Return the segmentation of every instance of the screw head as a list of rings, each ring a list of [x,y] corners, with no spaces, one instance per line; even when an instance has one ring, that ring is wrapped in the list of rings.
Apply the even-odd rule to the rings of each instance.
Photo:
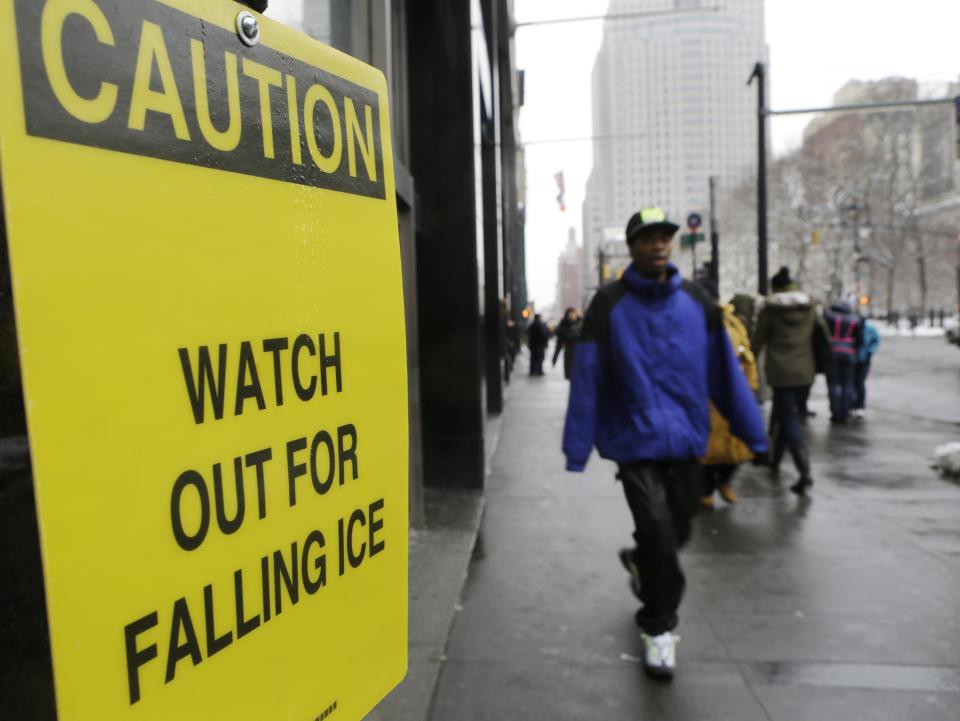
[[[260,35],[260,28],[257,20],[250,12],[244,11],[239,13],[236,20],[237,32],[240,39],[244,44],[251,47],[259,43]]]

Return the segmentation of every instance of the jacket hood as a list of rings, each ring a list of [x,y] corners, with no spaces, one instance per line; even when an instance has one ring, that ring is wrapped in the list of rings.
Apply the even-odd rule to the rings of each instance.
[[[682,285],[682,276],[676,265],[668,262],[667,269],[668,278],[664,281],[651,279],[644,276],[631,264],[624,272],[622,278],[629,289],[636,294],[649,297],[667,297]]]
[[[791,291],[777,292],[772,293],[765,301],[765,305],[774,309],[805,308],[811,306],[811,297],[802,291],[792,290]]]
[[[851,304],[846,301],[842,300],[836,300],[830,305],[830,310],[836,313],[846,314],[850,314],[853,312]]]
[[[812,308],[812,300],[806,293],[799,291],[774,292],[766,299],[765,306],[782,327],[797,327],[806,323]]]

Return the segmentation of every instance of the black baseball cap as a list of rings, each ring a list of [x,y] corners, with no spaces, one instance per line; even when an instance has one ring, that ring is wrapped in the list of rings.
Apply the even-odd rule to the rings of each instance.
[[[646,208],[639,211],[632,216],[627,223],[625,235],[627,244],[630,245],[637,235],[644,231],[653,228],[661,228],[671,233],[675,233],[679,230],[679,226],[671,221],[667,220],[665,212],[659,208]]]

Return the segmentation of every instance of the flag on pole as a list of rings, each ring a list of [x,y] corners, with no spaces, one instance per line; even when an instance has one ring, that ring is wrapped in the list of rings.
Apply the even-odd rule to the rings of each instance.
[[[565,191],[564,176],[563,171],[559,171],[554,176],[559,192],[556,198],[559,204],[559,208],[561,212],[565,212],[566,209],[564,197]]]

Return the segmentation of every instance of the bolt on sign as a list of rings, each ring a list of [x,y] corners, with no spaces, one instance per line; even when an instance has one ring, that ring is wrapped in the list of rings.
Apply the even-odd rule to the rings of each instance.
[[[361,719],[405,674],[407,622],[407,414],[404,322],[387,91],[380,72],[266,18],[239,19],[243,7],[227,0],[0,0],[0,90],[0,166],[43,558],[59,719]]]

